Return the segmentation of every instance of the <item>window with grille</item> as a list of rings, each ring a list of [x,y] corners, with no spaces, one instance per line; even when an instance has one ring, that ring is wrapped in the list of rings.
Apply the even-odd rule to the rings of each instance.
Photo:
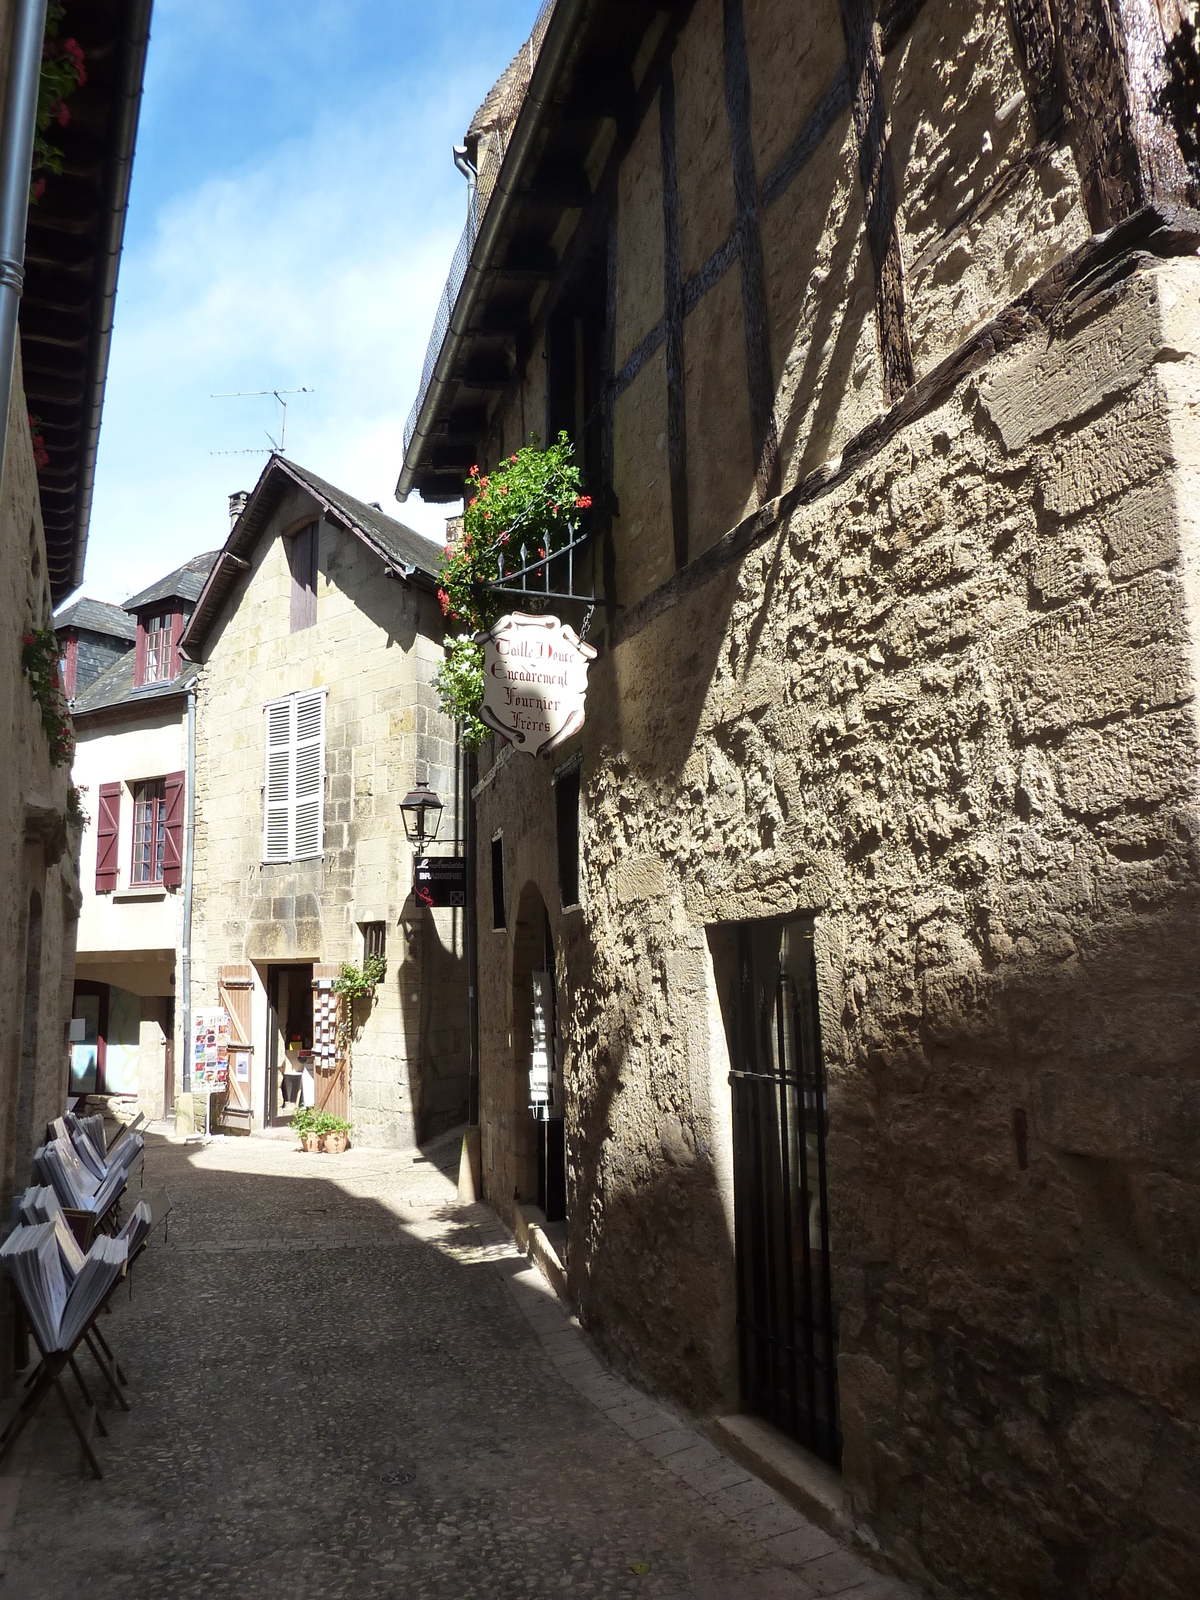
[[[166,681],[171,677],[170,669],[172,626],[172,616],[168,613],[146,619],[146,648],[144,682],[149,683]]]
[[[131,882],[136,885],[161,883],[163,879],[166,832],[166,789],[165,778],[138,783],[134,790],[134,826],[131,873]]]
[[[269,862],[298,860],[320,856],[323,851],[324,753],[325,690],[301,692],[266,706],[266,767],[264,787],[264,861]]]
[[[386,958],[386,924],[382,922],[361,923],[364,946],[364,961],[373,957]]]

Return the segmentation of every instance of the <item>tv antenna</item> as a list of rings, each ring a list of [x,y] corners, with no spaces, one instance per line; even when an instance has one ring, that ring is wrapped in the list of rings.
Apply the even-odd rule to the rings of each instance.
[[[306,387],[291,390],[243,391],[210,394],[210,398],[274,397],[281,408],[281,419],[280,434],[278,443],[268,431],[267,435],[271,448],[269,452],[261,447],[238,450],[209,452],[212,456],[219,455],[272,453],[286,454],[286,425],[287,403],[283,396],[315,393],[314,389]]]

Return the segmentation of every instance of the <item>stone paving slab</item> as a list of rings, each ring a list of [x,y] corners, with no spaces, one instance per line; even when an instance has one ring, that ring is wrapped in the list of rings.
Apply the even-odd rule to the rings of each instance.
[[[540,1600],[540,1596],[651,1597],[655,1600],[810,1600],[817,1594],[867,1600],[917,1600],[913,1592],[865,1567],[677,1415],[614,1374],[487,1208],[456,1206],[457,1146],[414,1160],[407,1152],[351,1151],[339,1158],[305,1157],[284,1141],[228,1140],[203,1148],[149,1139],[145,1183],[169,1188],[176,1205],[168,1243],[157,1238],[136,1271],[132,1301],[120,1295],[105,1328],[130,1378],[130,1413],[102,1405],[110,1436],[96,1444],[106,1475],[98,1484],[83,1475],[79,1448],[59,1411],[46,1407],[0,1474],[0,1594],[23,1600],[324,1600],[334,1596],[422,1600]]]

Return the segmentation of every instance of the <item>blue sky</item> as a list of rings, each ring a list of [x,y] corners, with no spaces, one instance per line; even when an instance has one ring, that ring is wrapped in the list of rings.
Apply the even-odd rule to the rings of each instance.
[[[286,452],[295,460],[425,532],[440,536],[446,508],[394,502],[404,421],[412,401],[435,308],[465,216],[466,189],[450,158],[475,109],[533,25],[538,0],[458,0],[454,6],[394,0],[156,0],[118,299],[83,593],[118,602],[201,550],[218,547],[228,532],[227,495],[254,484],[267,455],[218,453],[269,447],[267,433],[278,439],[279,409],[274,399],[209,399],[213,392],[307,387],[315,392],[289,399]]]

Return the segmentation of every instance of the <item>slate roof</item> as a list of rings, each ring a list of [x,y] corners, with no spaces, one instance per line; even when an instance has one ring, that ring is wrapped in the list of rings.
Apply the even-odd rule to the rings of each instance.
[[[123,609],[127,612],[136,612],[147,608],[157,601],[170,598],[192,603],[198,599],[219,553],[211,551],[197,556],[125,602]]]
[[[172,699],[183,694],[199,674],[200,668],[191,662],[181,661],[181,673],[172,682],[151,684],[134,688],[135,652],[129,651],[115,662],[72,702],[72,714],[75,720],[92,713],[120,708],[132,708]]]
[[[54,614],[54,627],[59,634],[68,629],[93,633],[129,642],[136,641],[136,620],[121,607],[83,597]]]
[[[233,589],[288,486],[299,485],[318,502],[327,520],[337,523],[376,552],[387,573],[432,592],[437,588],[441,546],[387,515],[380,508],[357,499],[289,459],[276,454],[270,458],[217,557],[181,638],[181,647],[189,656],[201,650],[208,633]]]

